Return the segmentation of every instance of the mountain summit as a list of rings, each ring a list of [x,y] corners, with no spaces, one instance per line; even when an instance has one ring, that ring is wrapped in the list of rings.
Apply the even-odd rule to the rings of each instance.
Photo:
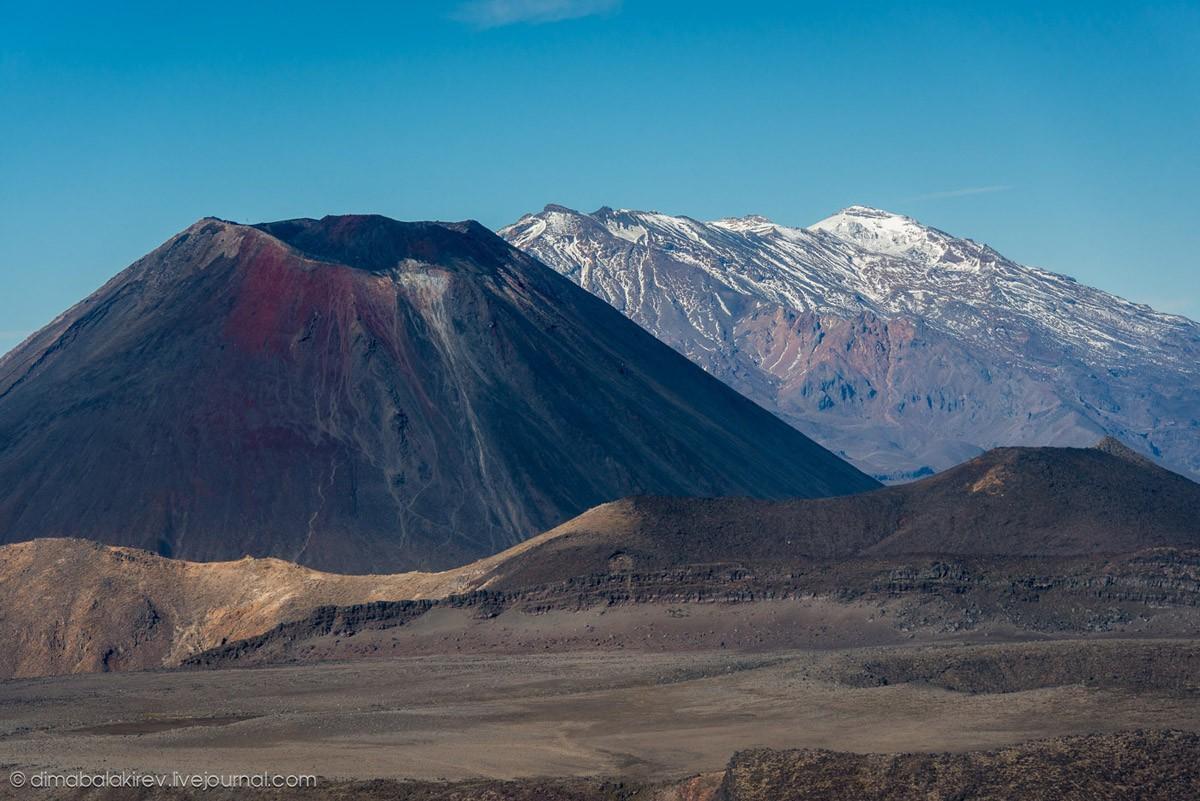
[[[954,269],[978,269],[990,260],[980,258],[986,251],[971,240],[960,240],[947,233],[925,225],[909,217],[870,207],[857,205],[848,207],[809,227],[813,231],[823,231],[870,251],[931,265],[940,265]]]
[[[1014,263],[986,245],[956,237],[905,216],[853,205],[808,228],[788,227],[757,216],[704,221],[652,212],[604,209],[588,215],[555,205],[502,229],[501,235],[605,300],[701,366],[878,477],[896,480],[946,468],[992,447],[1008,445],[1086,445],[1110,433],[1143,454],[1190,475],[1200,476],[1200,323],[1160,313],[1051,272]]]
[[[0,361],[0,543],[46,536],[79,536],[199,561],[273,555],[321,568],[358,572],[450,567],[499,550],[601,502],[644,492],[692,495],[824,496],[873,488],[876,483],[704,372],[600,301],[476,223],[404,223],[377,216],[342,216],[251,225],[203,219],[134,264]]]

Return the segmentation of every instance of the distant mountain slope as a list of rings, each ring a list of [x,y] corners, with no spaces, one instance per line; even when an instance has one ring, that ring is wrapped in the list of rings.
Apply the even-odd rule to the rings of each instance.
[[[200,561],[271,555],[314,566],[356,572],[449,567],[491,554],[605,501],[635,493],[784,497],[840,494],[874,488],[874,481],[705,373],[603,303],[476,223],[403,223],[372,215],[247,225],[203,219],[140,260],[0,360],[0,543],[45,536],[80,536]]]
[[[860,206],[851,207],[807,229],[784,227],[759,216],[706,222],[649,212],[603,209],[591,214],[550,205],[499,233],[605,300],[710,372],[879,477],[900,479],[948,467],[991,447],[1006,445],[1085,445],[1108,433],[1177,470],[1200,477],[1200,324],[1182,317],[1162,314],[1050,272],[1016,264],[986,246],[952,236],[902,216]]]

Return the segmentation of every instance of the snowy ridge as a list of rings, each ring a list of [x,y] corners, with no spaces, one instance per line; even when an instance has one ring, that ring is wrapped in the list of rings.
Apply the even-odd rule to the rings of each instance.
[[[1086,444],[1094,435],[1109,433],[1185,472],[1200,473],[1200,325],[1188,318],[1160,313],[1052,272],[1015,263],[983,244],[951,235],[905,216],[853,205],[807,228],[784,226],[758,215],[703,222],[687,217],[605,207],[591,214],[549,206],[500,231],[501,235],[600,296],[714,374],[879,475],[892,476],[945,467],[964,452],[1004,444]],[[871,354],[857,355],[853,342],[843,354],[828,353],[830,329],[845,321],[884,322],[876,334],[843,332],[859,344],[873,335]],[[943,440],[942,450],[918,445],[932,435]],[[927,408],[921,416],[911,412],[918,400]],[[932,414],[937,399],[945,416]]]

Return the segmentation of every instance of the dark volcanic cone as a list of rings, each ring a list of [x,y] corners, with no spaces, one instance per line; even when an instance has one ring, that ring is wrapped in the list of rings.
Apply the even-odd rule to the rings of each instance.
[[[343,572],[448,567],[499,550],[599,503],[635,493],[821,497],[873,488],[876,483],[708,375],[605,304],[477,224],[401,223],[374,215],[247,225],[204,219],[143,258],[0,361],[0,543],[46,536],[80,536],[200,561],[266,554]]]

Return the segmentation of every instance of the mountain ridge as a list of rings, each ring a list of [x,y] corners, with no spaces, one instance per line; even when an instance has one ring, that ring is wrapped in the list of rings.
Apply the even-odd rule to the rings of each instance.
[[[756,215],[705,222],[682,216],[604,208],[587,215],[554,205],[502,229],[500,234],[607,301],[698,364],[875,475],[894,479],[939,470],[997,445],[1085,445],[1111,433],[1140,452],[1196,477],[1200,470],[1200,324],[1178,315],[1162,314],[1045,270],[1016,264],[985,244],[956,237],[903,216],[866,207],[848,207],[806,229],[783,226]]]

